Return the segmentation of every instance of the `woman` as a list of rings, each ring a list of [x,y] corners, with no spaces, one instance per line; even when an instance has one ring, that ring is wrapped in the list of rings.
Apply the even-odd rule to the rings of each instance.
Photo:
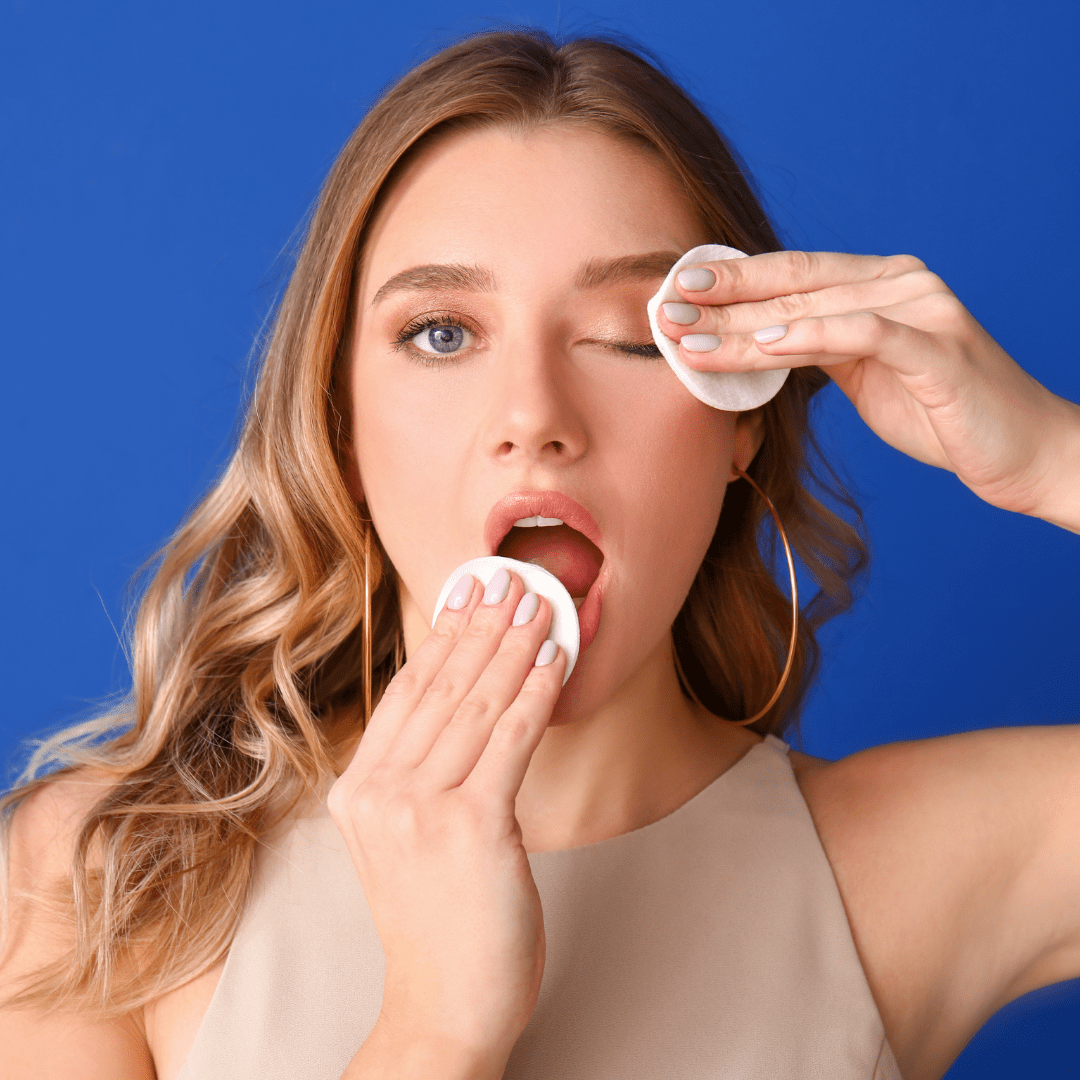
[[[373,108],[332,169],[278,319],[238,451],[218,486],[171,540],[139,612],[131,705],[102,723],[132,727],[97,749],[78,749],[76,731],[52,748],[69,766],[9,794],[11,909],[3,966],[5,1075],[116,1077],[878,1076],[939,1077],[988,1015],[1025,991],[1080,974],[1076,735],[1066,728],[993,731],[876,749],[833,764],[789,752],[782,741],[815,670],[814,627],[845,604],[865,554],[856,532],[816,497],[807,413],[811,397],[831,376],[878,434],[915,458],[950,469],[988,502],[1080,531],[1080,410],[1029,379],[917,259],[782,252],[735,160],[710,124],[668,78],[620,46],[516,32],[467,39],[413,71]],[[699,370],[793,369],[776,398],[744,414],[713,410],[690,395],[657,356],[644,305],[681,253],[707,242],[731,244],[752,257],[693,267],[659,325]],[[545,643],[551,608],[510,573],[458,590],[430,628],[440,587],[460,562],[497,552],[550,565],[580,601],[583,652],[564,687],[565,655]],[[822,590],[800,616],[789,656],[791,608],[757,539],[770,506]]]

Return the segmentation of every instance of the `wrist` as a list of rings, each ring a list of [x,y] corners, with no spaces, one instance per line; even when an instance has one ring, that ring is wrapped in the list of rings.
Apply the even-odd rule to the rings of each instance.
[[[1042,494],[1032,515],[1076,533],[1080,533],[1080,406],[1059,397],[1059,420],[1049,441],[1049,451]]]

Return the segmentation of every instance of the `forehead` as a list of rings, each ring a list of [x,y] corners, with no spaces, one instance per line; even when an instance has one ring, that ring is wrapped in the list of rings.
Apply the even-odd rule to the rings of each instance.
[[[589,260],[618,258],[640,252],[671,250],[681,252],[703,240],[702,227],[674,177],[649,150],[600,132],[577,126],[549,126],[522,133],[494,127],[449,135],[423,150],[387,194],[369,233],[360,278],[361,297],[368,303],[384,281],[407,267],[433,263],[473,264],[489,268],[497,283],[514,278],[544,276],[553,281],[573,276]]]

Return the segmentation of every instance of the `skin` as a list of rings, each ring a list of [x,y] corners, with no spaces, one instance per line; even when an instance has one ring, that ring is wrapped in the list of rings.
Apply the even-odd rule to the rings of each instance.
[[[548,128],[523,135],[488,129],[430,146],[387,199],[365,255],[353,341],[354,493],[365,501],[400,577],[408,664],[381,702],[359,747],[346,740],[330,808],[346,839],[388,955],[384,1015],[345,1075],[496,1077],[534,1004],[543,964],[543,923],[525,853],[593,842],[641,827],[675,810],[739,759],[760,737],[707,716],[683,699],[670,662],[670,627],[712,534],[733,463],[746,468],[761,438],[757,417],[719,413],[690,398],[663,361],[617,353],[612,341],[648,342],[644,305],[662,276],[585,290],[574,284],[584,260],[688,248],[708,241],[666,173],[646,153],[585,130]],[[989,1015],[1022,992],[1080,974],[1080,744],[1074,727],[993,730],[877,748],[833,764],[792,755],[796,773],[836,876],[860,957],[905,1080],[938,1078]],[[1080,410],[1029,379],[918,260],[791,252],[713,264],[714,286],[683,298],[701,311],[694,324],[665,322],[668,335],[717,334],[719,349],[682,355],[692,365],[730,370],[809,363],[825,367],[878,435],[921,460],[950,469],[987,501],[1080,531]],[[529,624],[509,626],[523,587],[516,578],[501,604],[484,605],[478,587],[463,611],[443,611],[433,634],[428,619],[448,571],[483,549],[481,533],[489,506],[509,491],[550,486],[572,495],[597,518],[611,572],[599,633],[562,690],[563,656],[545,668],[532,665],[548,624],[546,602]],[[176,1077],[218,979],[220,968],[176,990],[128,1022],[98,1026],[24,1014],[0,1014],[10,1076]],[[17,884],[62,864],[73,821],[101,788],[84,776],[53,788],[16,822],[13,871]],[[411,320],[427,312],[458,315],[475,335],[459,361],[428,368],[391,342]],[[486,267],[497,287],[399,294],[371,304],[380,286],[401,269],[446,261]],[[49,957],[49,928],[25,919],[3,977]],[[782,323],[788,334],[768,346],[754,342],[752,331]]]

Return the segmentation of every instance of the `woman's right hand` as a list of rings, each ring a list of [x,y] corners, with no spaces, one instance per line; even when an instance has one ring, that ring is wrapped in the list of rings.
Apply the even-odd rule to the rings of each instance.
[[[349,765],[330,791],[328,807],[348,846],[384,949],[387,968],[380,1024],[398,1046],[417,1041],[454,1046],[489,1061],[505,1061],[535,1008],[544,965],[545,939],[541,906],[515,813],[515,799],[561,689],[566,657],[560,649],[551,664],[533,666],[552,618],[546,598],[529,599],[519,578],[511,573],[504,598],[492,604],[494,579],[487,589],[470,576],[471,592],[460,611],[444,606],[431,633],[389,684]],[[539,602],[534,618],[514,627],[514,616]]]

